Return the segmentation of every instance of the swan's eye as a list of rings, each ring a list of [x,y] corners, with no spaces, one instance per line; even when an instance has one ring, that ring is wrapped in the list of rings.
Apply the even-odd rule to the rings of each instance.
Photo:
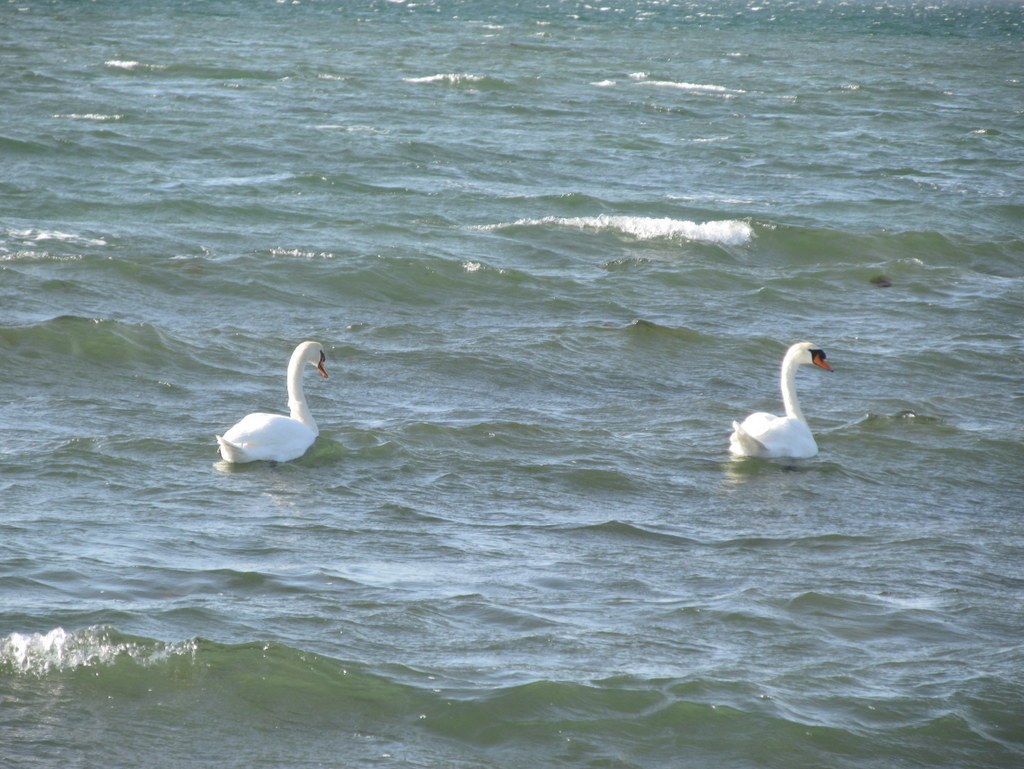
[[[813,349],[809,351],[811,352],[812,359],[818,359],[825,360],[827,356],[823,350],[817,349]]]

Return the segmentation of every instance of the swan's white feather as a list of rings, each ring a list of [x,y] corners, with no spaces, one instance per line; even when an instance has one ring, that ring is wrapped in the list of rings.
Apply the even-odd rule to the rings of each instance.
[[[264,460],[283,462],[298,458],[304,454],[314,442],[317,436],[309,427],[295,419],[282,415],[263,413],[253,413],[246,416],[221,436],[217,436],[223,458],[230,462],[246,462]]]
[[[750,414],[742,423],[733,422],[734,431],[730,437],[730,452],[735,456],[773,458],[778,457],[807,458],[815,456],[819,450],[809,428],[805,422],[795,418],[778,416],[763,412]]]

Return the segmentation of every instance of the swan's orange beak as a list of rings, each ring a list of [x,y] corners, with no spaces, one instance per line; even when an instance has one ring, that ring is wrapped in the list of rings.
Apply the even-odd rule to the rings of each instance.
[[[324,378],[328,378],[328,374],[324,366],[325,362],[325,356],[323,352],[321,352],[320,360],[317,365],[316,368],[319,374]]]
[[[825,352],[818,350],[812,352],[812,360],[813,364],[826,370],[832,373],[833,369],[830,364],[826,360]]]

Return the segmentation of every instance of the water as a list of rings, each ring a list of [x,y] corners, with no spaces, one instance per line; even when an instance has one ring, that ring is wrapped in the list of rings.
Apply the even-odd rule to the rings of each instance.
[[[359,2],[68,3],[27,0],[0,8],[0,354],[0,765],[16,767],[458,767],[1015,767],[1024,760],[1024,525],[1024,392],[1023,7],[1018,3],[631,2],[627,3]],[[302,460],[276,466],[219,464],[213,436],[252,410],[285,410],[284,371],[289,352],[304,338],[324,343],[331,379],[305,378],[321,437]],[[802,370],[797,387],[821,452],[808,462],[731,461],[726,453],[731,422],[755,410],[779,411],[778,366],[787,345],[807,338],[825,349],[836,373]]]

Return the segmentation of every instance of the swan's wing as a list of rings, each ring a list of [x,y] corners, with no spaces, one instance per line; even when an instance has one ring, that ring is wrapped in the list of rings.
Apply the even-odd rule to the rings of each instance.
[[[768,449],[756,436],[764,432],[763,418],[774,419],[772,415],[764,413],[757,413],[747,417],[742,424],[733,421],[733,432],[730,437],[730,453],[739,457],[750,457],[763,456],[768,453]]]
[[[237,445],[244,445],[255,442],[261,442],[267,434],[272,433],[277,429],[288,429],[280,426],[285,422],[294,421],[282,415],[265,413],[250,413],[226,431],[223,436],[225,440]]]
[[[317,435],[307,426],[297,420],[281,415],[261,413],[254,413],[248,415],[218,438],[223,459],[234,462],[263,460],[286,461],[300,457],[313,443]],[[225,442],[231,446],[225,450]]]
[[[254,458],[249,457],[244,448],[228,441],[220,434],[215,436],[219,446],[219,452],[223,460],[232,463],[245,463],[250,461]]]
[[[734,433],[730,440],[730,449],[735,456],[744,456],[808,458],[817,455],[817,445],[807,424],[801,420],[789,417],[781,417],[762,412],[749,415],[740,426],[734,423]]]
[[[818,447],[808,426],[804,421],[789,417],[779,417],[771,426],[768,431],[758,438],[768,449],[772,457],[807,458],[815,456],[818,452]]]

